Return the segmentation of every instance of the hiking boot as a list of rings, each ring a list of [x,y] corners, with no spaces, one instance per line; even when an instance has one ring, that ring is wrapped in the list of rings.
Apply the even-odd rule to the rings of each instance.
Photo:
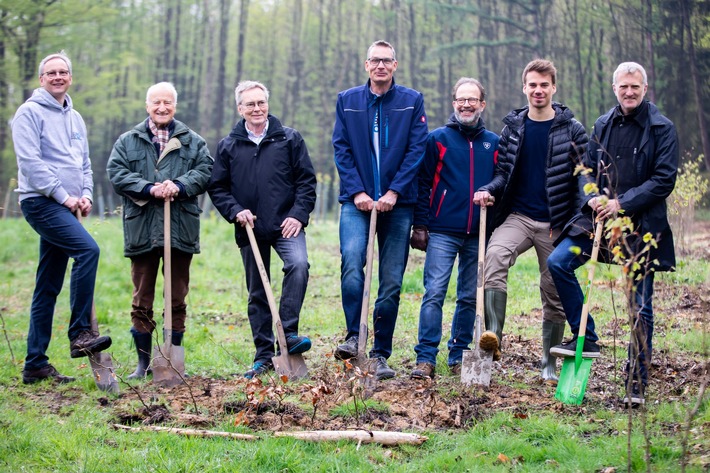
[[[461,363],[456,363],[452,365],[449,365],[449,368],[451,375],[458,376],[460,376],[462,367]]]
[[[433,379],[435,371],[435,365],[426,362],[422,362],[417,364],[415,369],[411,371],[410,378],[413,379],[424,379],[426,378]],[[378,373],[379,371],[379,365],[378,367]]]
[[[271,361],[258,361],[254,363],[253,367],[244,374],[244,378],[249,379],[260,376],[270,371],[273,371],[274,367]]]
[[[305,352],[309,350],[312,346],[311,342],[309,338],[304,336],[291,335],[286,338],[286,342],[288,349],[288,354],[300,354]]]
[[[75,378],[62,375],[50,364],[49,364],[41,368],[33,370],[23,370],[22,375],[24,385],[25,384],[31,384],[39,382],[46,379],[51,379],[56,382],[62,384],[72,382],[76,379]]]
[[[383,357],[377,357],[376,378],[378,381],[381,380],[389,379],[394,377],[396,373],[393,369],[388,366],[387,360]]]
[[[353,336],[345,340],[343,344],[338,345],[336,349],[334,354],[335,358],[340,360],[344,360],[356,357],[358,352],[358,343],[359,341],[358,336]]]
[[[631,387],[629,391],[624,398],[623,401],[626,407],[637,408],[645,404],[644,392],[645,388],[641,383],[634,382]]]
[[[561,344],[553,347],[550,350],[550,355],[557,357],[575,357],[577,344],[577,337],[574,337],[573,339],[565,344]],[[598,358],[600,355],[600,347],[595,341],[591,341],[585,338],[582,355],[585,358]]]
[[[82,332],[70,342],[70,354],[71,358],[76,358],[88,356],[105,350],[111,346],[112,342],[111,338],[107,336],[101,336],[96,332],[86,330]]]

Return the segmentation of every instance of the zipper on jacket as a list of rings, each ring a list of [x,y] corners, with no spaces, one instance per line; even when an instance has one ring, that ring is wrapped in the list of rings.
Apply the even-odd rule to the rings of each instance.
[[[473,199],[472,198],[473,194],[474,180],[474,163],[473,146],[473,142],[468,138],[469,144],[469,196],[471,197],[469,200],[469,211],[466,234],[470,234],[474,211]]]
[[[445,188],[440,199],[439,204],[436,211],[435,216],[436,217],[438,218],[439,214],[445,198],[447,191]]]

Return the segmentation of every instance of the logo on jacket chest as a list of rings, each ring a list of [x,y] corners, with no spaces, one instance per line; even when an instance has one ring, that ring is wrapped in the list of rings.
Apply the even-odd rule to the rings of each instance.
[[[484,142],[483,145],[484,149],[488,150],[491,149],[492,145],[492,143],[490,142]]]
[[[72,132],[71,135],[71,140],[76,140],[81,141],[82,139],[82,135],[78,132]]]

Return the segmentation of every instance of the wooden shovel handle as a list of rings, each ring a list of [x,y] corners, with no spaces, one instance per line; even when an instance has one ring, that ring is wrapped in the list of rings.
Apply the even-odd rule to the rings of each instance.
[[[487,206],[483,204],[480,208],[479,221],[480,219],[479,228],[478,261],[477,272],[476,315],[474,342],[476,347],[478,346],[482,333],[485,329],[484,308],[485,261],[486,243],[486,228]]]
[[[172,273],[171,266],[171,200],[164,200],[164,251],[163,258],[164,292],[164,327],[165,337],[164,344],[167,346],[172,344],[172,282],[171,277]]]
[[[282,354],[288,353],[288,349],[282,324],[278,310],[267,273],[251,226],[247,223],[244,227],[246,230],[255,260],[259,271],[273,319],[276,326],[277,337]]]
[[[588,281],[584,296],[584,301],[581,314],[580,325],[578,336],[580,337],[584,337],[586,333],[586,328],[589,310],[589,297],[595,272],[596,264],[598,257],[601,238],[603,231],[604,222],[600,220],[596,226],[592,251],[591,256],[589,261],[593,263],[588,270]]]
[[[96,313],[95,304],[92,299],[92,304],[90,316],[90,325],[92,331],[98,334],[98,323]],[[78,221],[83,224],[83,218],[81,212],[78,208],[75,212],[75,215]]]
[[[366,258],[366,264],[360,320],[360,325],[358,343],[358,357],[364,359],[368,334],[369,303],[370,297],[370,288],[371,284],[374,254],[374,244],[377,222],[377,211],[376,206],[377,202],[374,203],[370,218]]]

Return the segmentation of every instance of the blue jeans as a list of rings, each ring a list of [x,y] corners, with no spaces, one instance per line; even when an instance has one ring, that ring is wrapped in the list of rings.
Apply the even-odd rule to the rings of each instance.
[[[570,325],[573,335],[578,335],[581,318],[582,307],[584,303],[584,294],[575,275],[575,270],[589,260],[592,248],[593,241],[585,235],[564,238],[548,258],[547,264],[562,302],[567,320]],[[642,275],[636,284],[633,296],[634,300],[632,305],[635,309],[632,337],[633,342],[629,347],[629,360],[637,360],[634,370],[634,377],[645,385],[648,381],[648,368],[651,362],[654,321],[652,302],[653,294],[654,271],[650,271]],[[587,320],[586,339],[593,341],[598,341],[593,318],[590,313]],[[578,247],[582,252],[578,255],[569,250],[573,247]],[[626,366],[627,376],[630,369],[630,363]]]
[[[299,317],[304,300],[309,277],[309,268],[305,232],[301,231],[296,237],[287,238],[279,237],[274,242],[257,241],[266,272],[270,279],[270,263],[272,246],[283,262],[282,270],[284,274],[279,309],[279,314],[286,337],[298,334]],[[270,361],[275,354],[274,345],[273,321],[266,293],[251,246],[246,246],[240,249],[245,270],[247,286],[249,293],[248,316],[256,349],[254,360],[261,362]]]
[[[408,257],[410,232],[413,219],[413,206],[396,206],[392,211],[380,213],[377,217],[377,239],[379,254],[379,286],[373,314],[374,344],[368,356],[389,358],[392,352],[392,340],[398,314],[401,287]],[[342,302],[347,326],[347,338],[359,335],[359,327],[364,285],[364,268],[366,264],[366,255],[370,216],[367,212],[359,211],[351,201],[342,204],[340,219],[341,285]]]
[[[33,370],[41,368],[48,364],[46,353],[51,339],[53,318],[57,297],[61,291],[69,258],[74,259],[70,278],[70,306],[71,312],[68,335],[70,341],[82,332],[91,328],[90,321],[100,249],[94,240],[68,208],[47,197],[35,197],[21,200],[21,209],[27,222],[40,235],[39,256],[35,286],[30,314],[30,324],[27,341],[27,356],[25,362],[25,370]]]
[[[476,298],[478,247],[478,237],[461,238],[439,233],[430,233],[427,247],[424,271],[424,282],[425,292],[420,310],[418,343],[414,349],[417,355],[417,363],[426,362],[435,365],[442,333],[442,308],[444,303],[453,267],[457,254],[459,258],[457,286],[457,299],[451,327],[451,337],[448,343],[449,354],[448,365],[461,363],[463,350],[467,349],[473,338]]]

